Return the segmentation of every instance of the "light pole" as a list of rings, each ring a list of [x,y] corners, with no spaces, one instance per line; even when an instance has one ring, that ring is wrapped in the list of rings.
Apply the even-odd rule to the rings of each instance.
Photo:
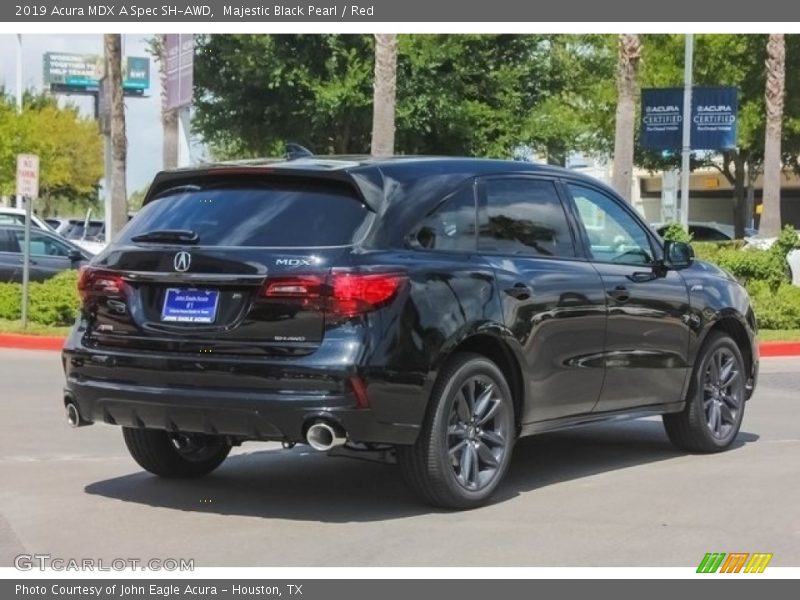
[[[23,105],[22,76],[22,39],[21,34],[17,34],[16,69],[16,107],[17,111],[21,116]],[[15,204],[16,208],[22,208],[22,197],[18,194],[16,195]]]
[[[682,150],[680,197],[680,205],[679,216],[681,225],[688,231],[689,208],[690,162],[691,147],[692,101],[693,59],[694,35],[690,33],[685,35],[684,93],[683,97]]]

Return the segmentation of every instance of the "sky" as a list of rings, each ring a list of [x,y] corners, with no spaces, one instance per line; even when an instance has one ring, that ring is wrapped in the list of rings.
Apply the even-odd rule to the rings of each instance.
[[[128,146],[127,188],[129,193],[147,186],[162,164],[162,134],[160,116],[160,84],[158,74],[158,64],[151,56],[150,71],[151,84],[145,98],[126,98],[126,111]],[[82,35],[22,35],[22,88],[41,91],[43,87],[43,56],[46,51],[94,54],[102,54],[102,36],[93,34]],[[16,35],[0,33],[0,84],[11,94],[16,93]],[[147,56],[145,40],[150,36],[142,34],[123,34],[123,55]],[[61,102],[69,102],[78,106],[82,114],[93,117],[93,101],[91,96],[61,96]]]

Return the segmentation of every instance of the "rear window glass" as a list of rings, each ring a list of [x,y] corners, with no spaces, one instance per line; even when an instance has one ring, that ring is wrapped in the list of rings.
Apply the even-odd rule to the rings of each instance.
[[[180,189],[174,193],[166,192],[145,206],[122,232],[120,238],[123,243],[129,242],[133,236],[156,230],[191,230],[199,236],[199,245],[208,246],[273,247],[312,247],[349,245],[360,239],[371,221],[372,212],[348,190],[326,186],[305,186],[280,184],[275,186],[210,188],[195,190]]]

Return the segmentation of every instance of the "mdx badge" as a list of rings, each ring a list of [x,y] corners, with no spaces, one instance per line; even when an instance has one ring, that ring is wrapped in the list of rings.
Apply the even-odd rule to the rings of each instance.
[[[185,251],[177,252],[174,258],[174,268],[176,271],[183,272],[187,271],[190,267],[191,263],[191,256],[189,252]]]

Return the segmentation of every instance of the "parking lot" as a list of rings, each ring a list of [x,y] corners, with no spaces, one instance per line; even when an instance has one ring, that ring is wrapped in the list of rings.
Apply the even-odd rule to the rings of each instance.
[[[164,481],[142,472],[127,454],[118,428],[104,425],[72,430],[66,425],[61,403],[62,374],[58,352],[4,350],[0,352],[0,473],[0,565],[8,567],[19,553],[45,553],[64,558],[193,558],[199,566],[695,566],[706,552],[773,552],[772,566],[800,566],[800,359],[764,359],[760,385],[745,414],[744,425],[733,450],[717,456],[684,455],[670,447],[658,419],[609,424],[525,439],[518,444],[509,475],[492,506],[465,513],[440,512],[420,505],[405,488],[394,466],[323,456],[300,446],[288,451],[275,444],[244,444],[209,478],[193,481]]]

